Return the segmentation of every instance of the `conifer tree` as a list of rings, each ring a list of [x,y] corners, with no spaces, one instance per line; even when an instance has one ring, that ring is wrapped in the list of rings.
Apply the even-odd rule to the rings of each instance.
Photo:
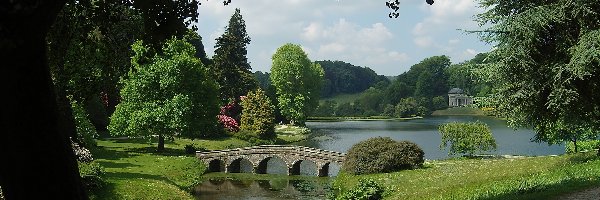
[[[229,23],[223,35],[216,39],[215,54],[213,57],[212,71],[216,74],[216,79],[219,84],[220,94],[221,100],[227,101],[229,99],[237,99],[258,86],[251,71],[251,67],[247,58],[247,46],[251,40],[246,31],[246,26],[239,9],[236,9],[229,21]]]

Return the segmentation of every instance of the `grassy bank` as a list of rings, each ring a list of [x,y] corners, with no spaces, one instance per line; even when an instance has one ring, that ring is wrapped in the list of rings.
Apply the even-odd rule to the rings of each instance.
[[[504,159],[476,159],[435,161],[425,164],[425,168],[384,174],[361,175],[357,176],[341,173],[334,182],[334,188],[345,191],[357,184],[360,178],[371,178],[386,188],[384,195],[386,199],[550,199],[562,194],[571,192],[591,186],[600,185],[600,158],[596,157],[594,152],[573,155]]]
[[[479,116],[483,116],[486,114],[482,110],[478,108],[466,107],[455,107],[451,108],[446,108],[448,109],[434,111],[431,115],[433,116],[452,115],[462,115]]]
[[[247,142],[232,138],[217,140],[199,140],[179,139],[165,144],[165,151],[161,153],[156,153],[156,144],[144,139],[122,139],[98,140],[98,148],[91,150],[98,163],[105,168],[105,175],[106,185],[91,194],[91,199],[194,199],[190,192],[192,187],[198,184],[201,175],[204,171],[204,165],[199,162],[194,155],[185,155],[184,146],[188,144],[193,144],[198,147],[203,147],[209,149],[220,149],[247,146]]]
[[[95,159],[105,170],[105,177],[106,185],[90,194],[92,199],[195,199],[189,192],[198,184],[205,169],[204,165],[198,161],[194,154],[185,154],[185,146],[190,144],[198,148],[203,148],[209,150],[226,149],[251,146],[249,142],[231,137],[207,140],[176,139],[172,141],[165,141],[165,152],[156,153],[157,145],[156,139],[151,140],[145,139],[131,139],[127,138],[98,140],[98,147],[91,149]],[[292,126],[277,126],[277,132],[278,141],[284,144],[306,139],[310,130],[304,128]]]

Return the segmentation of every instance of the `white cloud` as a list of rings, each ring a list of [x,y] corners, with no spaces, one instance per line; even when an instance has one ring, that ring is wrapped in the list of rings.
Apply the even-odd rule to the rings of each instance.
[[[466,38],[456,28],[471,29],[477,25],[471,21],[471,16],[480,11],[475,6],[474,0],[455,0],[437,1],[431,6],[422,1],[405,0],[400,6],[402,17],[390,20],[387,16],[389,10],[381,1],[351,0],[240,0],[235,0],[227,6],[223,6],[222,1],[203,1],[198,10],[199,16],[198,26],[207,54],[213,56],[215,39],[221,35],[235,9],[239,7],[246,24],[247,31],[252,41],[248,47],[248,57],[253,70],[270,71],[271,57],[277,48],[286,43],[300,44],[311,60],[340,60],[361,66],[368,66],[380,74],[397,75],[408,69],[413,64],[427,57],[444,54],[449,55],[452,59],[469,57],[467,49],[471,49],[477,52],[485,51],[478,42],[476,37]]]
[[[433,38],[430,36],[426,36],[422,37],[416,37],[414,38],[414,42],[418,47],[425,48],[429,47],[433,45]]]
[[[478,52],[476,50],[472,49],[467,49],[466,48],[465,53],[470,56],[474,56],[478,54]]]
[[[387,27],[381,23],[375,23],[365,27],[359,25],[340,17],[333,25],[325,26],[317,22],[311,22],[305,27],[300,35],[306,45],[317,50],[310,53],[311,59],[316,60],[320,60],[324,59],[331,60],[341,60],[356,65],[373,67],[381,65],[388,65],[395,62],[406,62],[409,58],[408,54],[386,49],[385,46],[393,39],[393,35]]]
[[[478,7],[476,0],[453,0],[451,1],[437,1],[432,5],[422,5],[420,10],[428,15],[419,22],[415,24],[412,30],[414,44],[420,48],[425,49],[429,51],[436,50],[440,52],[451,56],[452,60],[456,61],[460,61],[471,58],[470,55],[460,51],[455,52],[456,47],[460,45],[466,45],[458,38],[449,36],[460,34],[465,35],[458,29],[473,30],[479,27],[472,19],[473,16],[482,12],[482,8]],[[470,34],[469,40],[478,40],[476,36]],[[467,47],[474,52],[473,47]]]

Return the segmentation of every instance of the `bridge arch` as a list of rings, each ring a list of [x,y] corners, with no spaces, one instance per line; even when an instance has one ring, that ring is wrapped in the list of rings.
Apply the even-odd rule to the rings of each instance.
[[[297,160],[293,163],[291,169],[290,167],[289,175],[317,175],[319,167],[318,168],[317,163],[311,160],[305,159],[301,160]],[[307,170],[304,168],[309,168],[307,169],[311,171],[316,173],[305,174],[302,174],[303,169]]]
[[[281,164],[285,169],[289,169],[289,165],[284,159],[277,155],[270,155],[259,161],[259,162],[255,168],[255,173],[260,174],[267,174],[268,167],[268,163],[271,162],[273,166],[279,164],[277,163],[278,161],[280,166]]]
[[[218,159],[213,159],[206,162],[208,163],[208,167],[206,171],[209,172],[224,172],[225,170],[225,164],[222,160]]]
[[[237,158],[231,159],[229,163],[226,166],[226,172],[231,173],[252,173],[254,170],[254,165],[250,160],[243,157],[239,157]]]

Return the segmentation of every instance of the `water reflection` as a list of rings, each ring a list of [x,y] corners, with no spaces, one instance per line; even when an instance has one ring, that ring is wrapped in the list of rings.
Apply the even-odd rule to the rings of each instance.
[[[214,199],[216,200],[247,199],[325,199],[326,195],[331,189],[329,179],[316,178],[310,179],[290,179],[283,176],[276,178],[272,178],[268,180],[240,180],[224,177],[212,178],[203,182],[195,188],[196,199]]]

